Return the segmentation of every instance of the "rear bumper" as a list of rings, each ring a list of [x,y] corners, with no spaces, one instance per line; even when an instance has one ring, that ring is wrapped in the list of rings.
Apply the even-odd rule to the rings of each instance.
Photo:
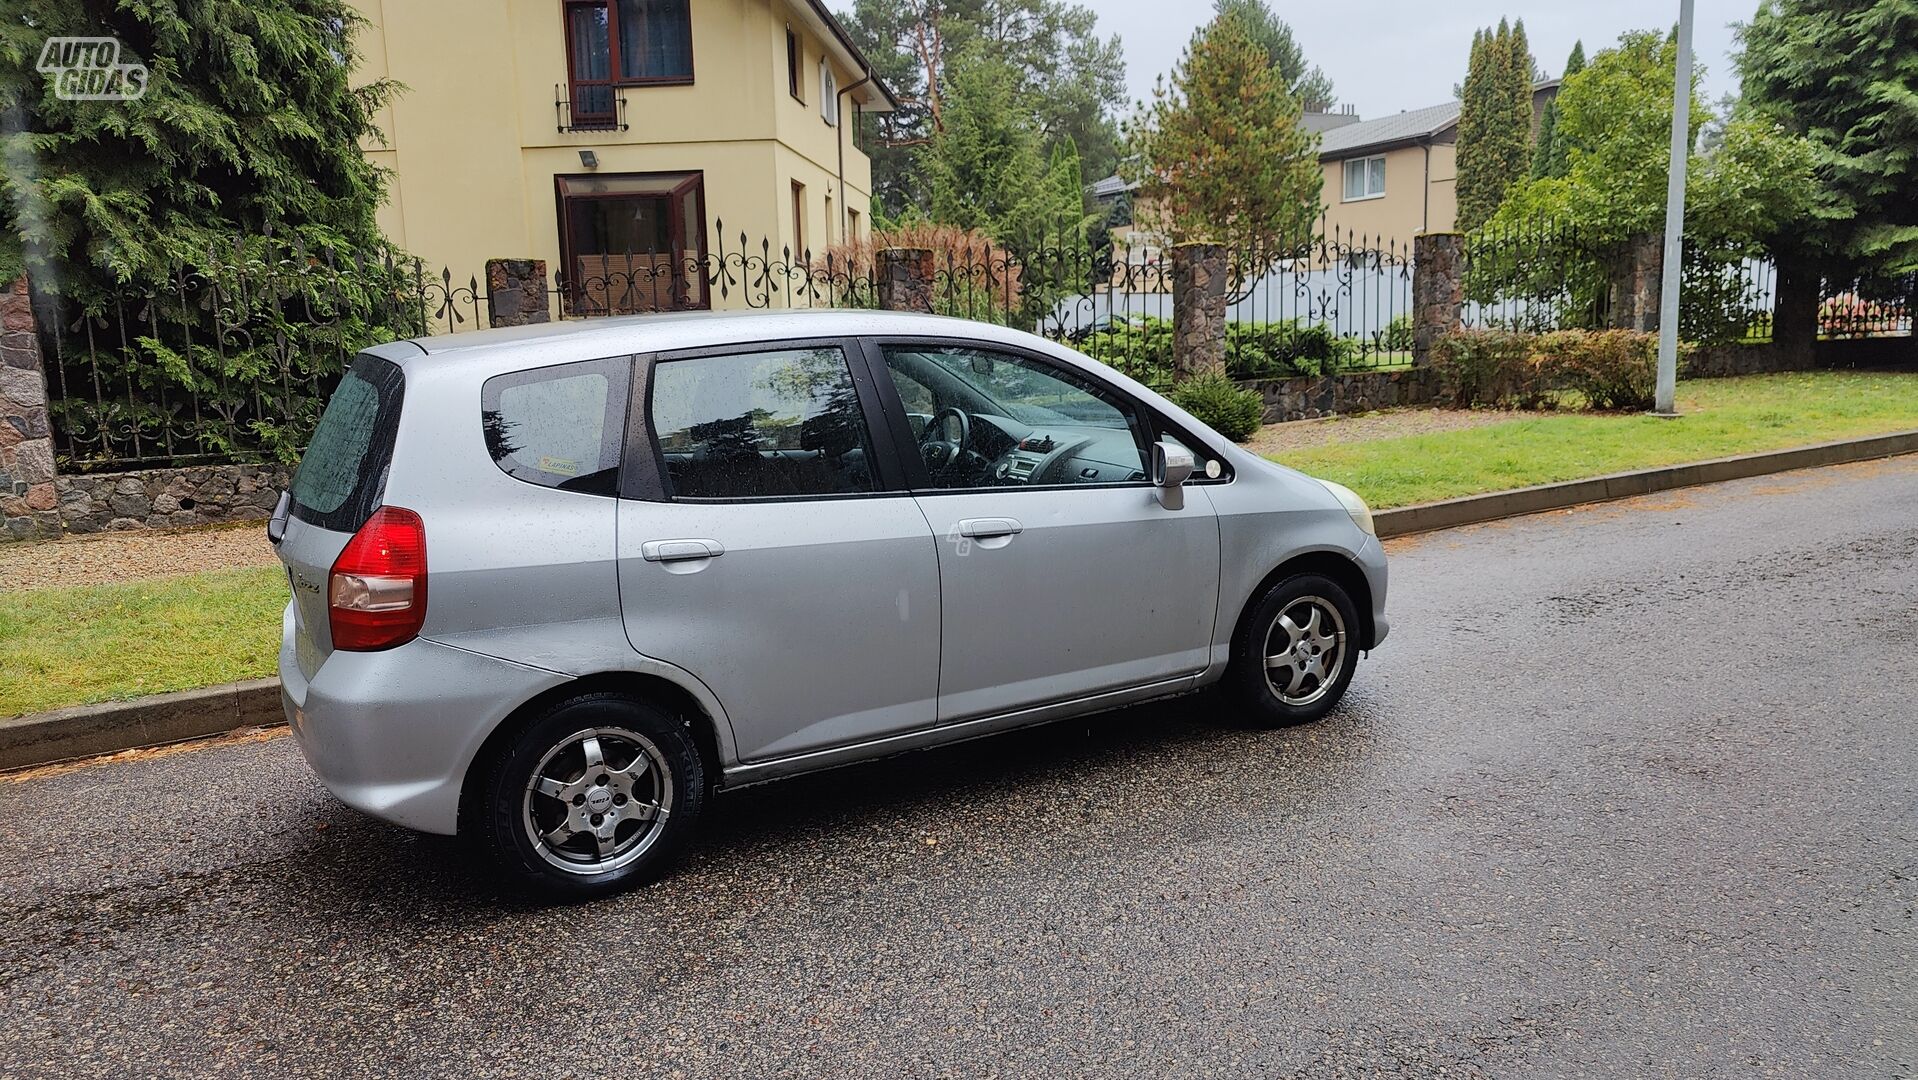
[[[456,832],[460,795],[467,772],[488,734],[521,703],[567,677],[421,639],[381,652],[332,652],[308,680],[295,662],[290,610],[279,663],[285,711],[299,746],[319,779],[344,803],[373,816],[423,832],[449,834]]]

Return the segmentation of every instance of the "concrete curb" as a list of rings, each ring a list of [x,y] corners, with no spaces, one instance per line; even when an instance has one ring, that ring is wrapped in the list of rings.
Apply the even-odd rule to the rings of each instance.
[[[1894,434],[1744,455],[1453,499],[1375,512],[1374,519],[1379,537],[1384,539],[1676,489],[1801,469],[1918,453],[1918,430]]]
[[[284,724],[279,679],[271,678],[140,698],[131,701],[80,706],[0,720],[0,771],[226,733],[236,728]]]
[[[220,734],[242,727],[284,724],[278,679],[263,679],[116,703],[82,706],[0,720],[0,771]],[[1918,453],[1918,430],[1612,475],[1380,511],[1373,516],[1379,537],[1384,539],[1681,488],[1780,472]]]

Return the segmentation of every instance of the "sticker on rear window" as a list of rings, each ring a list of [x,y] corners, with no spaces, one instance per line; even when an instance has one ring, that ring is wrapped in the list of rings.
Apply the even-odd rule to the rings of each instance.
[[[580,464],[577,460],[564,459],[546,456],[541,456],[536,467],[541,471],[556,475],[573,476],[579,474]]]

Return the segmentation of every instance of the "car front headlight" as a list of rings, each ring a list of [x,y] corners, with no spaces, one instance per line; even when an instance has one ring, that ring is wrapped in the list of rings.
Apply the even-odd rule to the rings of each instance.
[[[1372,514],[1369,508],[1362,498],[1349,488],[1329,481],[1319,480],[1321,484],[1339,500],[1355,524],[1369,535],[1376,535]]]

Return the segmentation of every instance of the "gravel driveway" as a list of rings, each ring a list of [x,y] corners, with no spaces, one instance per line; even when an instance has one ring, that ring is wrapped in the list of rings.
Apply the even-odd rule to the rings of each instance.
[[[241,524],[184,530],[122,532],[80,535],[47,542],[0,544],[0,589],[70,587],[223,569],[274,565],[276,560],[261,521]]]

